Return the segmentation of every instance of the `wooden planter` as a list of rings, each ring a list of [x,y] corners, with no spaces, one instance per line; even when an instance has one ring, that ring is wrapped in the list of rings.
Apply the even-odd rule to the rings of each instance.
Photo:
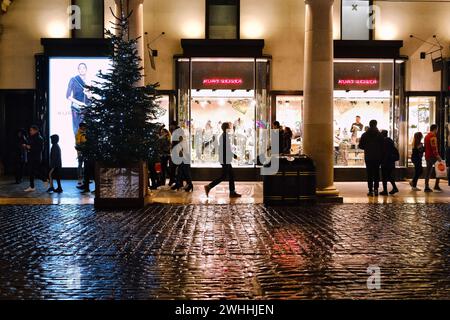
[[[140,162],[138,163],[131,163],[115,166],[105,165],[101,163],[96,163],[95,176],[96,185],[95,200],[95,207],[101,209],[141,208],[145,206],[146,202],[146,197],[148,185],[148,172],[146,162]]]

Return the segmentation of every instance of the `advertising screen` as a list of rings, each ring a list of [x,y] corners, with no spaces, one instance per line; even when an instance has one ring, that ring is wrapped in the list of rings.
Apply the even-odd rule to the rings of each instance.
[[[79,123],[83,121],[83,116],[81,112],[81,106],[89,106],[91,95],[85,86],[94,85],[94,81],[101,81],[97,76],[99,71],[107,72],[110,67],[110,63],[108,58],[50,58],[49,67],[49,98],[50,128],[50,135],[57,134],[61,138],[59,143],[62,153],[62,164],[64,168],[76,168],[78,165],[75,137],[78,129]]]

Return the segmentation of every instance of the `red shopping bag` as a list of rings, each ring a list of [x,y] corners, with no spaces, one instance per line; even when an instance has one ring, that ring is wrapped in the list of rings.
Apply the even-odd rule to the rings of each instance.
[[[157,174],[158,172],[158,174],[162,172],[162,168],[161,163],[156,163],[155,166],[155,170]]]

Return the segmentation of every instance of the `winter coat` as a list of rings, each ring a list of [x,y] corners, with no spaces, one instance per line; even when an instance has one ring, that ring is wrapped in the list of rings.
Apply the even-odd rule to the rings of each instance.
[[[50,168],[60,168],[62,167],[61,150],[58,144],[53,144],[51,148],[50,157]]]
[[[421,143],[418,147],[414,147],[412,150],[412,153],[411,160],[414,164],[419,163],[421,163],[423,159],[424,153],[425,152],[424,145]]]
[[[365,161],[380,161],[380,164],[383,159],[383,137],[377,128],[372,128],[365,132],[362,136],[359,144],[359,148],[365,151]]]
[[[30,147],[28,155],[28,160],[31,162],[41,162],[42,160],[42,155],[44,147],[44,141],[42,137],[38,132],[36,135],[30,136],[28,140],[28,144]]]
[[[395,166],[396,161],[398,161],[398,151],[393,140],[390,138],[386,137],[383,141],[383,157],[381,165],[383,167],[390,168],[394,168]]]

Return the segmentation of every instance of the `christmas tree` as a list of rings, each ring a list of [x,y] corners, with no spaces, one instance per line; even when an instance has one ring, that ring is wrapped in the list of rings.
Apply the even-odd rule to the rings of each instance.
[[[138,39],[129,39],[128,34],[129,19],[132,13],[127,16],[122,12],[121,17],[116,17],[119,23],[115,23],[116,35],[106,29],[106,36],[110,41],[110,53],[111,67],[107,72],[98,74],[100,81],[94,82],[93,86],[86,87],[92,96],[90,105],[83,108],[84,121],[87,125],[87,141],[83,150],[83,154],[90,159],[113,165],[118,165],[147,160],[154,157],[157,153],[157,147],[158,131],[162,125],[150,122],[160,117],[163,111],[159,106],[157,91],[158,84],[139,86],[135,85],[143,78],[142,73],[143,69],[140,64],[141,60],[137,50]]]

